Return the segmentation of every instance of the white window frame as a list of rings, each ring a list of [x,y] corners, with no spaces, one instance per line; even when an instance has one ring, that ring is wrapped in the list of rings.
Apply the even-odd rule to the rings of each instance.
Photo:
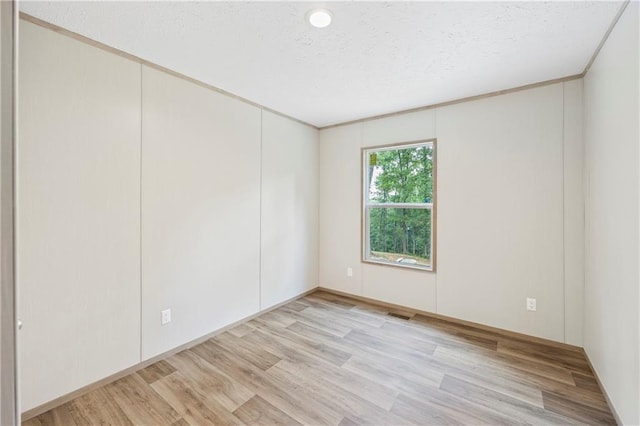
[[[437,139],[429,139],[376,146],[365,147],[361,149],[361,221],[362,225],[361,234],[361,261],[365,263],[403,268],[429,272],[436,272],[436,222],[437,164]],[[374,152],[386,151],[432,145],[433,159],[433,191],[431,203],[369,203],[369,175],[368,171],[369,155]],[[431,235],[430,244],[431,262],[430,266],[419,266],[388,261],[370,259],[370,212],[371,208],[410,208],[431,210]]]

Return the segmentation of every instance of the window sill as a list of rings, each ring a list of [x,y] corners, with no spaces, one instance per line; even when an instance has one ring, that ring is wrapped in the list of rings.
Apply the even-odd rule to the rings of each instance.
[[[435,273],[435,269],[434,264],[428,267],[416,266],[409,264],[403,264],[395,262],[390,262],[362,259],[361,262],[365,264],[384,266],[392,267],[400,269],[419,271],[431,273]]]

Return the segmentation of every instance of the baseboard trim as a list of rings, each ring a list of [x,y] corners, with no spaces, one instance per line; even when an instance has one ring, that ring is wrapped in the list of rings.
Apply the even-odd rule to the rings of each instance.
[[[587,353],[583,347],[583,353],[592,372],[609,407],[618,426],[622,426],[623,423],[617,412],[614,407],[610,398],[591,361]]]
[[[362,296],[352,294],[320,286],[319,285],[318,290],[361,301],[376,305],[415,313],[456,324],[468,326],[502,335],[506,337],[515,338],[528,341],[539,344],[560,348],[577,352],[584,352],[584,348],[565,343],[512,331],[452,317],[395,304]]]
[[[156,362],[169,357],[177,353],[197,345],[219,334],[229,330],[241,324],[249,321],[263,314],[276,309],[298,299],[317,291],[319,287],[315,287],[298,295],[270,307],[263,309],[256,313],[234,322],[200,337],[146,360],[87,385],[26,411],[21,414],[21,422],[31,419],[52,409],[103,386],[113,382],[148,366]]]

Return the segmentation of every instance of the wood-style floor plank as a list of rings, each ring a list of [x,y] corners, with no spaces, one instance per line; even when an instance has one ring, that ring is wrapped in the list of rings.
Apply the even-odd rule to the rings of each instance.
[[[169,358],[169,362],[182,374],[189,386],[210,398],[214,399],[229,411],[232,412],[247,401],[254,396],[254,393],[234,379],[223,373],[200,357],[190,351],[183,351]]]
[[[419,394],[439,386],[444,375],[442,373],[429,370],[428,374],[416,374],[414,368],[404,368],[408,365],[395,363],[394,364],[373,362],[369,359],[360,358],[356,356],[352,358],[344,364],[343,368],[347,369],[371,380],[376,381],[382,385],[390,386],[400,392],[405,392],[409,394]]]
[[[278,310],[274,310],[263,314],[258,318],[270,324],[276,325],[284,328],[296,322],[296,320],[288,317],[282,314],[282,312]]]
[[[470,350],[462,350],[453,348],[446,346],[439,345],[435,352],[435,355],[445,354],[477,365],[478,364],[492,368],[498,369],[503,372],[518,377],[524,376],[533,380],[545,378],[545,379],[575,387],[574,377],[571,371],[564,368],[525,360],[519,357],[513,357],[494,351],[487,351],[478,349]]]
[[[510,397],[502,393],[491,390],[451,376],[446,375],[441,384],[440,389],[444,391],[483,406],[486,408],[511,417],[516,422],[526,424],[537,424],[541,425],[558,424],[565,424],[570,422],[569,418],[564,417],[539,407],[534,406],[518,399]]]
[[[467,361],[463,358],[459,358],[452,354],[446,353],[439,347],[432,362],[433,367],[440,369],[445,374],[508,396],[512,398],[518,399],[534,406],[543,407],[542,397],[540,390],[525,383],[516,376],[504,372],[501,369],[485,365],[480,368],[477,363]]]
[[[177,371],[155,382],[150,386],[159,394],[180,414],[182,418],[192,425],[238,425],[243,423],[218,402],[195,389],[190,384],[179,371]]]
[[[252,345],[247,342],[240,337],[236,337],[230,333],[222,333],[216,337],[216,342],[221,346],[235,353],[241,358],[254,365],[262,370],[267,370],[274,365],[278,363],[281,359],[277,356],[265,350],[258,346]]]
[[[133,424],[171,424],[181,419],[180,415],[159,395],[151,388],[147,384],[139,375],[134,374],[125,377],[104,387]]]
[[[544,407],[547,410],[577,420],[582,423],[589,424],[593,424],[616,425],[615,420],[609,410],[605,410],[597,409],[582,403],[573,398],[559,395],[551,392],[543,391]]]
[[[250,332],[253,331],[253,327],[246,323],[244,323],[236,326],[228,331],[228,333],[230,333],[237,337],[241,337]]]
[[[425,322],[421,320],[416,319],[420,316],[416,315],[409,325],[389,322],[384,325],[383,329],[392,332],[400,332],[408,335],[416,339],[429,341],[440,346],[465,349],[473,349],[476,347],[480,347],[491,350],[496,350],[498,341],[492,338],[480,336],[457,329],[455,327],[443,328],[438,326],[434,327],[431,326],[427,327],[422,326],[414,327],[415,322]],[[429,321],[425,324],[431,324]]]
[[[385,317],[380,315],[368,313],[368,312],[359,311],[354,308],[346,310],[342,307],[337,307],[329,302],[312,294],[299,302],[298,303],[304,306],[317,308],[322,312],[336,316],[349,318],[355,321],[362,323],[366,326],[373,327],[380,327],[386,323]]]
[[[323,291],[319,291],[239,325],[204,342],[88,393],[24,422],[26,426],[55,425],[224,425],[372,425],[487,424],[496,425],[615,424],[614,418],[583,353],[574,349],[547,345],[519,336],[511,336],[423,315],[410,310],[380,306]]]
[[[382,385],[393,386],[399,390],[414,389],[420,389],[424,386],[438,387],[443,376],[443,372],[424,367],[423,359],[415,360],[405,360],[390,356],[382,351],[375,350],[350,343],[307,325],[297,323],[287,328],[311,338],[315,337],[326,342],[329,346],[338,348],[344,351],[350,350],[353,355],[343,364],[342,368],[353,371],[362,376],[378,382]]]
[[[285,382],[267,374],[256,367],[238,358],[210,340],[195,347],[190,350],[250,389],[293,418],[304,424],[337,424],[341,420],[342,415],[321,404],[317,399],[299,384]]]
[[[319,376],[314,377],[308,374],[304,374],[304,367],[284,361],[269,370],[268,374],[279,378],[285,382],[302,386],[313,395],[321,403],[335,412],[345,416],[360,419],[362,424],[378,424],[401,425],[409,423],[390,413],[385,409],[366,400],[358,394],[347,391],[341,387],[337,386]]]
[[[66,403],[24,422],[23,425],[28,426],[54,425],[59,426],[78,426],[71,414],[71,408],[68,402]]]
[[[295,356],[301,354],[326,361],[336,366],[340,366],[352,356],[348,351],[332,347],[324,342],[319,342],[294,333],[287,329],[281,329],[273,328],[268,324],[263,322],[259,319],[253,320],[258,323],[256,331],[246,336],[245,339],[255,341],[254,339],[262,340],[263,344],[277,341],[281,343],[279,351],[279,356],[292,352],[291,349],[295,349],[296,354],[290,356]]]
[[[111,396],[104,386],[79,397],[74,400],[69,402],[70,409],[70,413],[77,425],[133,425],[132,421],[124,412]]]
[[[435,391],[430,391],[420,394],[420,398],[412,398],[404,394],[400,394],[390,411],[409,420],[414,424],[462,424],[475,425],[480,424],[503,425],[510,425],[514,424],[513,420],[487,409],[443,392]]]
[[[592,374],[588,363],[584,357],[580,354],[569,351],[563,351],[557,348],[549,346],[545,347],[541,345],[537,347],[533,347],[529,344],[523,344],[515,341],[511,342],[501,341],[498,345],[498,352],[544,364],[558,366],[576,372],[588,375]]]
[[[145,380],[149,384],[150,384],[176,371],[170,364],[164,360],[161,360],[145,368],[138,371],[137,374]]]
[[[276,426],[285,425],[301,425],[301,424],[258,395],[256,395],[244,404],[234,411],[234,416],[235,415],[246,424],[251,425],[272,425]]]
[[[594,376],[572,372],[572,377],[577,387],[596,393],[600,394],[600,388],[597,381]]]
[[[347,393],[363,399],[378,407],[388,410],[392,405],[396,398],[398,392],[386,386],[361,376],[345,369],[335,369],[328,365],[291,362],[287,360],[283,360],[268,371],[272,374],[277,371],[284,371],[287,373],[292,373],[300,377],[307,376],[312,381],[317,383],[321,382],[326,384],[327,389],[337,389],[339,388]]]
[[[284,306],[277,311],[288,316],[292,319],[298,321],[317,327],[337,336],[338,337],[342,337],[351,331],[350,327],[341,325],[340,323],[333,321],[328,321],[320,316],[308,313],[307,310],[301,311],[292,310]]]

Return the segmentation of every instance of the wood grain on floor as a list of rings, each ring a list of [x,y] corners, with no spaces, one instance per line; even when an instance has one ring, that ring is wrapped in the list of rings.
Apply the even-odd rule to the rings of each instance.
[[[183,351],[24,422],[25,426],[48,425],[76,426],[99,424],[126,425],[320,425],[535,424],[616,424],[583,353],[550,346],[421,315],[382,307],[325,292],[318,291],[236,327],[187,350]]]

